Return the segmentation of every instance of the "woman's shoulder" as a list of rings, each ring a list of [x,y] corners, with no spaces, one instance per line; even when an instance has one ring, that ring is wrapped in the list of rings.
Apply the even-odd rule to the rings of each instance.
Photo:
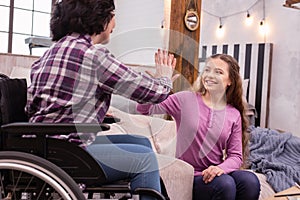
[[[111,53],[105,46],[98,44],[94,45],[91,45],[89,49],[89,51],[94,53],[96,52],[100,53],[101,52],[104,54],[100,54],[101,56],[106,55],[110,55]]]

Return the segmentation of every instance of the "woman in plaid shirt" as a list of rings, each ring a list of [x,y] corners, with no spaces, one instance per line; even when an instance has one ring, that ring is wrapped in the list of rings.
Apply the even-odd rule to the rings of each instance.
[[[109,107],[112,94],[118,94],[141,103],[159,103],[166,99],[172,87],[171,77],[177,61],[172,54],[160,50],[154,55],[157,69],[154,77],[136,72],[120,62],[105,48],[99,44],[106,44],[109,40],[115,24],[114,10],[115,8],[113,0],[64,0],[56,2],[50,24],[52,39],[55,43],[32,65],[31,74],[31,84],[28,89],[28,101],[26,109],[31,122],[70,123],[101,123]],[[157,161],[148,139],[140,136],[119,135],[107,137],[107,142],[103,144],[103,136],[91,137],[83,143],[88,151],[100,164],[107,176],[109,181],[114,181],[126,179],[130,179],[132,190],[139,187],[152,188],[160,193],[160,181]],[[144,195],[142,199],[151,199],[151,197]]]

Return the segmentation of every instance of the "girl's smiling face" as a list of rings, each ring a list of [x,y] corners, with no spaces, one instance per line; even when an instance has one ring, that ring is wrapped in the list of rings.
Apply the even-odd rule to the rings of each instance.
[[[231,81],[229,77],[229,67],[227,63],[222,60],[218,58],[211,58],[213,59],[209,59],[204,68],[202,75],[202,83],[207,91],[212,92],[212,91],[217,92],[225,92],[227,87],[231,85]]]

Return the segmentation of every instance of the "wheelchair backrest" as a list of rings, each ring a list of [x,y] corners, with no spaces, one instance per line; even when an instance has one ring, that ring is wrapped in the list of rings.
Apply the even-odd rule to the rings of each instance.
[[[14,122],[27,122],[28,120],[27,116],[24,109],[27,101],[27,86],[26,79],[14,79],[6,78],[5,76],[1,76],[0,81],[0,125],[6,124]]]
[[[48,160],[64,170],[78,183],[83,183],[86,185],[100,185],[106,182],[106,177],[98,163],[87,151],[73,143],[60,139],[49,137],[43,133],[57,128],[57,124],[50,125],[48,130],[42,129],[40,134],[36,134],[36,137],[23,137],[27,135],[33,136],[32,129],[25,129],[30,132],[26,132],[23,130],[14,131],[14,134],[4,132],[2,125],[6,126],[16,122],[28,122],[28,118],[25,111],[25,107],[27,102],[27,86],[26,79],[18,79],[20,78],[11,79],[5,76],[0,76],[0,123],[1,145],[0,149],[24,152],[35,154]],[[28,123],[27,127],[34,128],[35,123]]]

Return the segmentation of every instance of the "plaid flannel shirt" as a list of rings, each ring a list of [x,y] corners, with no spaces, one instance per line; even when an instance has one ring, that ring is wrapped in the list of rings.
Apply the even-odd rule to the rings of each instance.
[[[118,61],[107,49],[100,45],[93,45],[89,35],[72,34],[63,38],[51,46],[49,50],[32,65],[31,74],[31,84],[28,89],[28,100],[26,110],[30,118],[30,122],[70,123],[101,123],[109,107],[112,94],[118,94],[141,103],[158,103],[166,99],[172,87],[171,79],[165,77],[157,79],[152,78],[147,75],[135,71]]]

